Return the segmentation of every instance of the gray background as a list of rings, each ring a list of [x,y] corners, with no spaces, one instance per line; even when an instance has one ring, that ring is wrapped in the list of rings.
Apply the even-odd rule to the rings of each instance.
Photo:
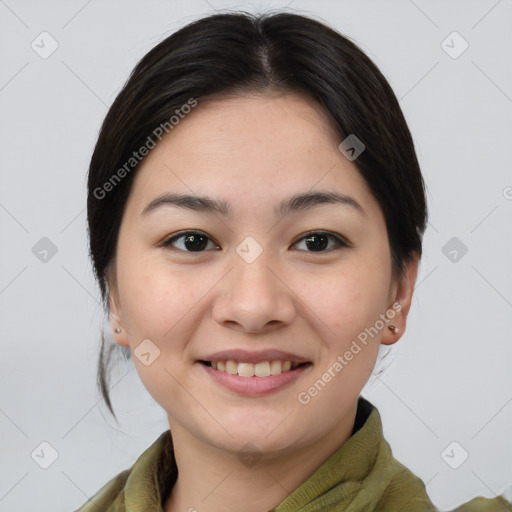
[[[95,384],[100,325],[105,321],[87,254],[86,219],[86,170],[101,121],[136,62],[159,41],[189,21],[218,9],[235,8],[258,11],[283,7],[320,18],[355,40],[382,70],[396,92],[412,132],[428,189],[430,222],[407,332],[385,360],[383,376],[371,379],[364,393],[380,410],[386,436],[396,457],[426,482],[429,494],[439,508],[451,508],[477,495],[492,497],[512,483],[512,346],[511,342],[512,274],[512,180],[510,143],[512,139],[511,1],[331,1],[323,0],[232,3],[219,1],[0,1],[0,32],[2,59],[0,71],[1,149],[0,223],[1,227],[0,309],[1,313],[0,390],[0,510],[68,511],[76,509],[117,473],[129,467],[168,425],[165,413],[142,386],[132,362],[118,367],[113,375],[112,400],[121,422],[118,426],[106,411]],[[31,47],[33,40],[39,52],[51,50],[52,40],[40,33],[47,30],[59,47],[45,59]],[[44,256],[45,237],[52,241],[58,252]],[[465,42],[450,33],[456,30],[470,46],[459,56]],[[455,470],[462,457],[466,450],[470,457]],[[52,464],[52,450],[59,454]]]

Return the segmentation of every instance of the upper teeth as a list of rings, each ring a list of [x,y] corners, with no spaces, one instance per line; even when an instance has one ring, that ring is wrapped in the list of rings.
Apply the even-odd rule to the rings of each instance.
[[[289,371],[292,367],[292,361],[282,361],[278,360],[255,363],[239,362],[232,360],[225,361],[211,362],[212,368],[234,375],[238,374],[239,376],[248,377],[256,376],[259,377],[266,377],[272,375],[277,375],[283,372]],[[296,363],[294,367],[299,366]]]

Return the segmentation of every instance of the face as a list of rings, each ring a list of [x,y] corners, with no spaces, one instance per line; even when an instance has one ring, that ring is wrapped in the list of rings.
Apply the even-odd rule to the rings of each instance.
[[[167,412],[171,429],[181,427],[201,442],[234,453],[249,441],[265,454],[282,453],[321,440],[354,411],[358,396],[374,368],[380,343],[392,344],[403,332],[416,270],[412,264],[404,281],[393,280],[388,236],[382,210],[354,165],[338,149],[341,140],[319,107],[305,96],[290,94],[236,97],[200,102],[148,155],[138,168],[120,227],[116,260],[116,281],[111,290],[111,325],[123,331],[113,335],[118,344],[130,347],[137,372],[151,395]],[[206,208],[204,202],[172,202],[169,194],[208,198],[226,208]],[[325,196],[288,202],[295,195],[337,193],[342,202],[327,201]],[[390,323],[400,328],[400,335],[388,330]]]

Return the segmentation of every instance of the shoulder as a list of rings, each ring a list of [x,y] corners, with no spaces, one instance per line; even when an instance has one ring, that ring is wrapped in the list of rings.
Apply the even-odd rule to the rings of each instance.
[[[385,442],[389,451],[389,466],[393,475],[375,510],[379,512],[396,512],[396,501],[408,512],[442,512],[434,504],[429,497],[427,493],[425,484],[422,479],[417,476],[403,464],[394,458],[387,442]],[[497,496],[493,498],[476,497],[452,510],[451,512],[512,512],[512,504],[502,496]]]
[[[390,471],[393,475],[380,500],[376,509],[380,512],[395,512],[397,502],[409,512],[434,512],[438,511],[428,495],[425,484],[422,479],[417,476],[409,469],[391,455],[388,463]]]
[[[96,512],[99,510],[106,512],[121,512],[124,508],[124,489],[132,468],[130,468],[121,472],[104,485],[99,491],[77,510],[74,512]]]
[[[162,498],[172,487],[177,477],[177,472],[173,452],[172,439],[169,429],[159,436],[157,440],[141,454],[130,468],[123,471],[110,480],[95,494],[75,512],[124,512],[136,503],[140,508],[141,504],[146,510],[152,510],[161,502]]]

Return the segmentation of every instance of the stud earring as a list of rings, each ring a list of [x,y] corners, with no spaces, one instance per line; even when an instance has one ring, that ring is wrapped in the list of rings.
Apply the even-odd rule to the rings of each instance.
[[[120,328],[115,328],[114,332],[118,334],[122,331],[121,330]]]
[[[388,328],[395,334],[396,334],[400,331],[399,330],[396,326],[392,325],[389,325]]]

